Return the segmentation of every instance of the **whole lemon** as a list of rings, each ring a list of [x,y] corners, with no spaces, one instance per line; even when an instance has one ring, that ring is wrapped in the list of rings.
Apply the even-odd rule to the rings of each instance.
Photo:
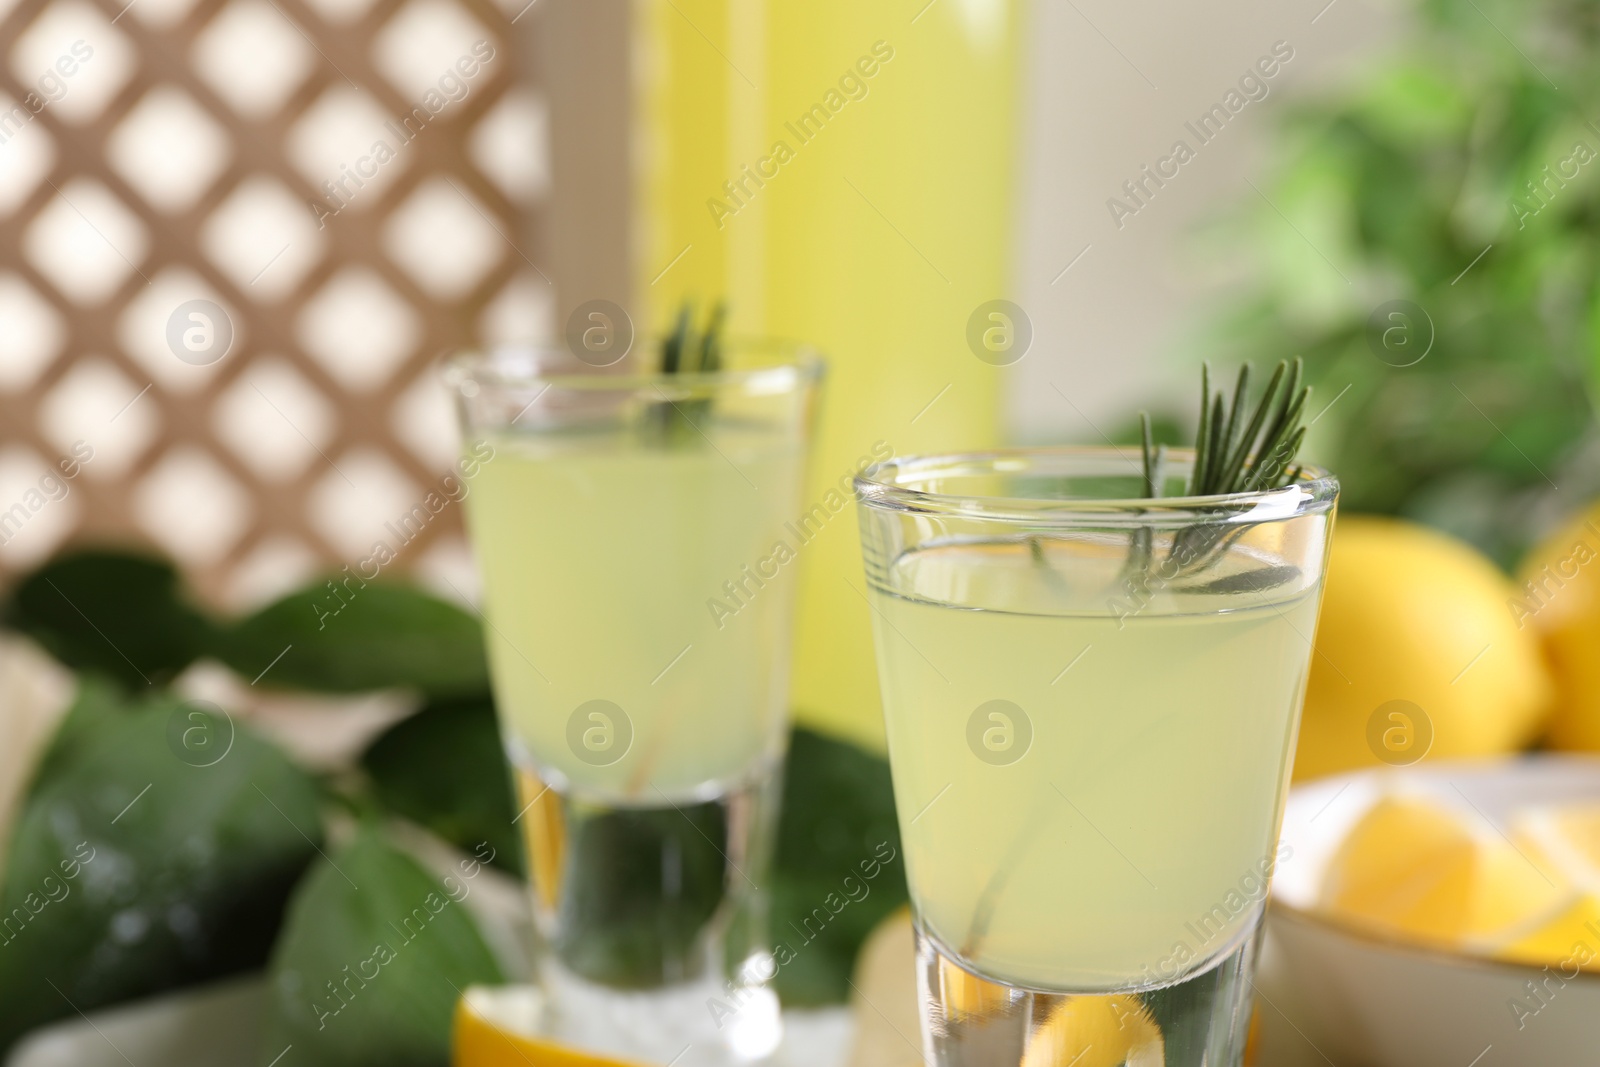
[[[1532,628],[1519,629],[1509,606],[1517,591],[1491,561],[1469,545],[1434,530],[1398,519],[1341,515],[1334,532],[1294,771],[1297,780],[1379,764],[1406,765],[1424,757],[1478,756],[1513,752],[1540,734],[1551,701],[1552,685]]]
[[[1513,596],[1512,613],[1519,625],[1542,636],[1557,690],[1556,706],[1550,722],[1549,741],[1557,748],[1600,751],[1600,503],[1550,536],[1527,556],[1518,572],[1520,587]]]

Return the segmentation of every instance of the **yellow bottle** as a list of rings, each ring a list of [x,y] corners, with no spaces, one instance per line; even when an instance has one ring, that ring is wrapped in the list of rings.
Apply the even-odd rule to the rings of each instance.
[[[876,746],[882,743],[881,715],[849,480],[863,462],[893,453],[984,447],[995,443],[1000,370],[976,358],[966,343],[967,321],[979,304],[1005,296],[1020,28],[1018,0],[944,0],[865,4],[850,0],[779,4],[740,0],[648,0],[639,7],[639,253],[635,284],[651,327],[662,328],[683,300],[730,299],[733,330],[801,339],[821,349],[831,365],[806,494],[806,508],[825,510],[826,526],[803,549],[792,697],[801,720]]]

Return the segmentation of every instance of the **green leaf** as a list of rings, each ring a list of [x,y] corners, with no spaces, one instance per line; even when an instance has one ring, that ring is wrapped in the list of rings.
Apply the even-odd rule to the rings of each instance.
[[[292,1044],[295,1064],[307,1067],[441,1067],[449,1061],[449,1036],[454,1003],[469,984],[504,981],[499,967],[463,904],[478,870],[474,861],[464,861],[460,877],[436,878],[373,829],[364,827],[353,841],[330,860],[320,860],[293,896],[286,927],[273,955],[269,973],[269,1003],[258,1063],[268,1065]]]
[[[1404,64],[1379,76],[1362,89],[1362,98],[1352,103],[1365,120],[1395,143],[1450,142],[1473,117],[1473,103],[1462,86],[1451,82],[1445,71],[1408,59]]]
[[[34,638],[62,663],[76,670],[101,673],[132,689],[166,681],[204,652],[214,631],[211,623],[181,597],[178,572],[166,561],[113,551],[87,550],[60,556],[23,579],[14,590],[5,612],[7,625]]]
[[[1596,408],[1600,410],[1600,277],[1591,282],[1592,290],[1588,298],[1589,305],[1586,317],[1585,344],[1588,370],[1587,385],[1587,394]]]
[[[270,745],[217,719],[232,736],[224,757],[207,767],[185,763],[169,741],[174,716],[186,716],[193,709],[165,698],[103,717],[92,736],[73,738],[38,781],[12,839],[0,906],[0,1050],[34,1025],[126,1000],[262,966],[267,959],[290,889],[314,854],[320,835],[317,786]]]
[[[437,698],[478,696],[487,692],[489,684],[481,629],[478,620],[451,604],[411,588],[395,584],[365,583],[353,578],[336,587],[331,583],[297,592],[244,619],[223,634],[218,648],[223,659],[246,679],[261,678],[262,684],[330,692],[355,692],[388,687],[410,687]]]
[[[73,703],[35,768],[30,789],[30,796],[37,793],[44,784],[58,775],[115,720],[126,715],[130,708],[125,695],[119,687],[99,677],[88,675],[80,679]]]
[[[515,875],[522,874],[521,841],[512,823],[515,813],[509,771],[493,704],[486,699],[433,703],[380,735],[361,759],[372,780],[376,797],[388,809],[406,817],[470,853],[484,843],[494,850],[495,864]]]
[[[859,949],[872,929],[886,916],[908,900],[890,775],[887,762],[854,746],[799,727],[791,735],[774,867],[771,936],[794,953],[789,961],[780,947],[776,988],[785,1005],[802,1006],[842,1003],[849,999],[849,981]]]

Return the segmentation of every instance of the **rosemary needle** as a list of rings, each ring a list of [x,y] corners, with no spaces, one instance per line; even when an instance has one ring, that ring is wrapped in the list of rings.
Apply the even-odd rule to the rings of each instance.
[[[1213,392],[1209,364],[1202,364],[1200,415],[1193,468],[1187,490],[1191,496],[1224,495],[1265,490],[1291,484],[1301,476],[1301,467],[1290,467],[1307,433],[1302,421],[1312,389],[1302,385],[1303,361],[1279,361],[1254,407],[1249,404],[1251,365],[1241,365],[1230,402],[1222,389]],[[1217,563],[1244,529],[1224,523],[1201,522],[1178,530],[1158,575],[1153,567],[1153,529],[1136,529],[1130,537],[1129,562],[1122,577],[1147,591],[1153,581],[1194,575]],[[1144,496],[1151,499],[1161,496],[1164,447],[1153,446],[1148,415],[1141,412]]]
[[[714,306],[703,331],[696,333],[693,323],[693,307],[686,301],[680,308],[671,331],[661,342],[660,373],[669,377],[683,374],[716,372],[722,369],[725,346],[723,335],[727,315],[725,304],[720,302]],[[699,429],[710,409],[710,396],[694,396],[678,401],[664,400],[653,405],[652,425],[659,429],[661,438],[667,442],[691,442],[702,438]]]
[[[1295,467],[1294,477],[1284,478],[1304,438],[1305,428],[1300,424],[1312,389],[1301,385],[1304,363],[1300,358],[1279,362],[1252,412],[1248,404],[1251,367],[1247,362],[1241,367],[1230,404],[1220,389],[1213,394],[1209,364],[1202,364],[1200,417],[1189,494],[1196,496],[1256,491],[1291,483],[1300,471]],[[1147,497],[1160,495],[1150,476],[1156,457],[1150,439],[1148,417],[1141,412]]]
[[[1213,392],[1209,365],[1202,364],[1200,412],[1193,467],[1187,489],[1192,497],[1257,491],[1292,484],[1301,477],[1301,467],[1290,467],[1307,431],[1301,424],[1311,388],[1302,386],[1303,363],[1298,359],[1278,364],[1253,409],[1249,406],[1251,367],[1241,366],[1230,403],[1221,389]],[[1217,563],[1248,526],[1220,521],[1197,523],[1177,529],[1162,565],[1155,565],[1155,529],[1144,525],[1131,531],[1128,557],[1118,582],[1137,605],[1147,601],[1153,588],[1174,579],[1197,575]],[[1017,868],[1042,830],[1047,811],[1041,808],[1025,821],[979,896],[960,953],[974,956],[987,935],[996,905]],[[1164,490],[1166,447],[1154,445],[1149,414],[1140,412],[1142,493],[1146,499],[1158,499]],[[1281,564],[1226,576],[1200,588],[1215,592],[1259,591],[1292,579],[1299,570]],[[1033,536],[1027,539],[1033,563],[1058,581],[1060,577],[1050,565],[1041,538]]]

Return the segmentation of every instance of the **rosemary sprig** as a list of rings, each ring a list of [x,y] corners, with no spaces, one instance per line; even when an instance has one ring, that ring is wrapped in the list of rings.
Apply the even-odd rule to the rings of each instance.
[[[686,302],[679,310],[673,331],[662,340],[660,369],[662,374],[669,375],[680,373],[682,369],[682,356],[689,340],[691,313],[691,306]]]
[[[703,373],[715,372],[722,369],[723,345],[723,332],[726,322],[726,304],[719,302],[713,309],[704,332],[701,337],[699,371]]]
[[[660,372],[668,376],[697,373],[712,373],[722,369],[725,344],[723,336],[726,320],[726,305],[720,302],[713,307],[703,331],[696,333],[693,327],[693,310],[690,302],[684,302],[676,317],[674,327],[661,343]],[[696,441],[704,439],[699,428],[711,410],[711,398],[706,396],[690,397],[675,401],[664,396],[661,401],[653,405],[649,424],[657,427],[661,439],[668,443]]]
[[[660,370],[665,375],[714,372],[721,369],[724,346],[723,332],[727,316],[725,303],[719,302],[713,307],[703,331],[697,334],[692,326],[693,308],[691,303],[685,302],[680,308],[672,331],[662,340]]]
[[[1299,359],[1279,363],[1253,410],[1248,405],[1251,365],[1242,365],[1230,402],[1220,390],[1213,393],[1209,365],[1202,365],[1202,391],[1195,461],[1186,492],[1193,497],[1248,492],[1290,485],[1301,477],[1301,468],[1288,469],[1307,433],[1301,422],[1311,390],[1301,384],[1303,365]],[[1117,580],[1126,601],[1112,601],[1117,614],[1141,610],[1157,588],[1199,575],[1219,561],[1250,526],[1227,522],[1226,508],[1221,521],[1196,523],[1177,530],[1164,560],[1155,561],[1155,529],[1141,526],[1131,532],[1128,558]],[[1017,868],[1042,830],[1051,808],[1039,807],[1022,825],[977,900],[960,951],[973,956],[986,938],[996,906]],[[1225,576],[1198,586],[1200,592],[1261,592],[1293,579],[1300,571],[1284,563]],[[1167,448],[1153,443],[1149,415],[1141,412],[1142,496],[1150,500],[1163,496]],[[1041,536],[1026,539],[1033,562],[1048,579],[1061,580],[1050,564]]]
[[[1298,358],[1290,362],[1280,361],[1248,421],[1244,421],[1251,367],[1247,362],[1241,367],[1231,404],[1224,405],[1223,392],[1212,393],[1209,364],[1202,365],[1202,393],[1195,462],[1188,490],[1190,496],[1214,495],[1257,491],[1286,484],[1283,474],[1302,443],[1306,430],[1300,423],[1312,388],[1301,385],[1303,362]],[[1146,497],[1160,496],[1160,487],[1150,485],[1148,473],[1152,460],[1147,417],[1145,417]]]
[[[1312,388],[1302,385],[1303,363],[1298,359],[1279,362],[1253,410],[1249,405],[1251,365],[1242,364],[1230,403],[1221,389],[1213,393],[1209,365],[1202,364],[1202,391],[1195,460],[1187,489],[1189,496],[1224,495],[1259,491],[1291,484],[1300,477],[1300,468],[1289,469],[1308,429],[1301,424]],[[1153,585],[1199,574],[1219,561],[1246,528],[1224,522],[1201,523],[1179,529],[1162,564],[1153,564],[1153,530],[1140,528],[1130,536],[1130,556],[1124,582],[1133,581],[1142,595]],[[1148,416],[1142,413],[1144,494],[1148,498],[1161,497],[1164,479],[1159,474],[1165,450],[1152,446]]]

